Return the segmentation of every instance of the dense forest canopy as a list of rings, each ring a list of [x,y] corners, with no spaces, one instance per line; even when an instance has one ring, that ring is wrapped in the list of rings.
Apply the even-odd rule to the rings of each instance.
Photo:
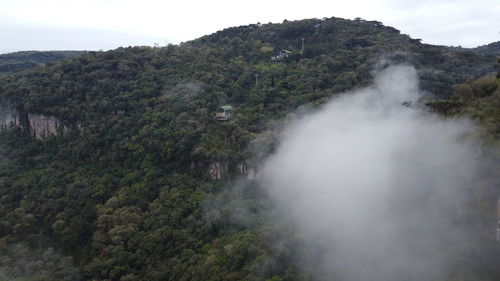
[[[68,58],[84,53],[80,51],[21,51],[19,52],[9,53],[0,55],[0,76],[2,76],[41,66]]]
[[[500,54],[500,41],[498,41],[492,43],[474,48],[472,50],[477,53],[487,55],[494,55],[499,56]]]
[[[302,106],[313,108],[346,91],[366,86],[372,82],[374,72],[392,63],[412,64],[416,67],[421,86],[428,94],[425,100],[433,110],[448,116],[468,114],[486,126],[485,137],[498,141],[499,78],[491,77],[473,80],[493,72],[496,58],[493,54],[425,44],[377,21],[325,18],[233,27],[184,43],[162,47],[127,47],[105,52],[87,52],[25,72],[0,78],[0,95],[3,108],[9,109],[0,138],[0,277],[9,280],[314,280],[312,272],[297,266],[294,258],[301,244],[290,224],[274,221],[269,213],[272,204],[252,178],[257,161],[275,148],[275,125]],[[493,280],[500,278],[497,266],[500,250],[492,232],[495,219],[496,190],[486,183],[478,188],[474,211],[478,236],[471,239],[485,250],[462,258],[462,268],[450,271],[449,280]],[[213,115],[219,106],[228,104],[235,108],[235,116],[227,122],[215,122]],[[291,52],[277,58],[283,49]]]

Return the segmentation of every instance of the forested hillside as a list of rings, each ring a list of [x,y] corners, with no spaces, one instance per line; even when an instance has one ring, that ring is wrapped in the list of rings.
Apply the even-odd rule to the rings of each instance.
[[[489,55],[495,55],[499,56],[500,54],[500,41],[496,41],[498,42],[495,42],[485,45],[474,48],[473,51],[480,54]]]
[[[270,202],[252,179],[259,159],[274,149],[275,125],[301,106],[314,107],[345,91],[368,85],[373,80],[373,72],[392,63],[405,63],[415,65],[429,100],[452,99],[431,104],[435,110],[450,115],[470,112],[486,125],[492,138],[498,139],[498,78],[489,78],[460,86],[454,86],[494,72],[495,56],[425,44],[379,22],[328,18],[268,24],[257,24],[226,29],[189,42],[162,48],[140,47],[121,48],[106,52],[89,52],[27,72],[3,77],[0,82],[3,117],[0,138],[0,279],[21,280],[313,280],[311,272],[299,270],[293,259],[300,245],[290,225],[272,220]],[[462,271],[453,272],[448,280],[493,280],[500,278],[497,266],[500,251],[490,228],[482,229],[485,252],[464,260]],[[235,116],[227,122],[214,121],[214,113],[221,104],[235,107]],[[485,222],[491,222],[496,214],[491,201],[478,207]],[[468,92],[468,86],[485,90]],[[290,52],[280,56],[282,49]]]
[[[58,61],[75,56],[82,53],[81,51],[22,51],[18,52],[10,53],[0,55],[0,76],[4,76],[10,74],[44,65],[50,63]]]

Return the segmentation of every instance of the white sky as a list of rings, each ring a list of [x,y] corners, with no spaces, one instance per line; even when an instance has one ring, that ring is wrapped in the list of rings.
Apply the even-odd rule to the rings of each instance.
[[[368,20],[377,20],[398,29],[414,38],[421,38],[425,43],[472,47],[500,40],[500,1],[496,0],[352,0],[345,1],[333,0],[302,1],[262,0],[245,1],[215,0],[196,1],[192,0],[170,1],[148,0],[0,0],[0,53],[22,50],[106,50],[122,46],[176,43],[193,39],[229,27],[254,23],[282,22],[284,19],[291,20],[310,18],[336,17],[349,18],[361,17]]]

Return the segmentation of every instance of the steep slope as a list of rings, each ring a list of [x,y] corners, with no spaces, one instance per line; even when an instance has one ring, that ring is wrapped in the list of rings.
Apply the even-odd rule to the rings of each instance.
[[[33,71],[0,79],[2,103],[9,113],[1,122],[8,127],[0,135],[2,157],[0,173],[0,254],[9,257],[0,267],[15,263],[15,250],[27,243],[37,257],[51,246],[62,252],[55,257],[72,256],[79,273],[71,275],[72,280],[245,280],[309,280],[308,274],[299,272],[293,260],[297,245],[292,228],[284,222],[278,225],[265,215],[270,203],[251,179],[232,184],[239,175],[251,178],[255,146],[262,154],[273,149],[273,123],[304,104],[313,107],[344,91],[366,85],[372,81],[371,72],[392,62],[416,64],[424,88],[434,97],[449,97],[454,84],[491,72],[494,58],[465,51],[455,51],[439,46],[426,45],[378,22],[332,18],[230,28],[177,46],[121,48],[107,52],[90,52]],[[215,122],[213,114],[221,104],[232,104],[236,109],[235,117],[227,122]],[[36,134],[37,128],[49,128],[43,136]],[[292,53],[278,57],[283,48]],[[31,257],[25,260],[35,264],[39,259]],[[16,272],[6,272],[13,278],[19,277]],[[240,213],[234,214],[235,206],[241,206]],[[273,241],[283,241],[278,247]]]

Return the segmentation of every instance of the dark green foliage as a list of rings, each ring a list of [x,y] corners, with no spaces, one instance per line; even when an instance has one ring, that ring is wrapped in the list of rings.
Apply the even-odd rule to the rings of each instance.
[[[2,260],[0,268],[0,280],[9,281],[43,281],[50,280],[73,281],[78,281],[82,280],[81,276],[78,271],[73,265],[73,260],[69,257],[64,257],[59,253],[55,252],[53,248],[40,249],[34,250],[23,244],[15,244],[4,247],[0,249]]]
[[[2,131],[0,137],[0,249],[24,241],[36,252],[53,246],[72,258],[83,278],[90,280],[311,280],[310,275],[299,272],[294,259],[299,247],[292,228],[284,222],[278,225],[267,212],[272,209],[263,192],[252,182],[234,182],[245,165],[251,165],[253,139],[264,142],[267,151],[272,149],[271,123],[303,105],[317,106],[336,94],[371,83],[371,70],[383,67],[385,62],[408,62],[417,65],[424,88],[438,96],[449,96],[454,84],[492,71],[492,57],[423,44],[380,22],[332,18],[323,20],[321,28],[314,28],[319,19],[231,28],[177,46],[120,48],[109,52],[90,52],[25,73],[5,77],[0,80],[0,96],[19,111],[22,126]],[[55,117],[72,131],[36,140],[28,134],[28,114],[41,114]],[[215,122],[213,113],[222,103],[235,106],[235,117],[226,122]],[[442,101],[435,109],[446,113],[467,101]],[[280,62],[271,62],[270,58],[285,48],[294,53]],[[221,169],[221,180],[214,180],[208,171],[216,165]],[[487,98],[499,89],[481,86],[481,97]],[[8,265],[2,257],[13,257],[10,252],[0,255],[0,267]],[[301,51],[301,38],[305,38],[305,48]],[[53,280],[65,280],[54,275]]]
[[[500,41],[499,41],[488,44],[471,49],[476,53],[486,55],[493,55],[500,56]]]
[[[314,68],[320,70],[323,75],[324,84],[317,85],[319,89],[314,88],[310,90],[333,89],[337,91],[345,91],[354,82],[358,86],[364,82],[364,75],[355,80],[336,87],[340,73],[351,71],[358,73],[363,73],[365,69],[372,70],[374,65],[381,59],[395,63],[401,62],[414,64],[419,69],[423,88],[441,97],[447,97],[452,93],[451,88],[454,84],[463,82],[469,78],[477,77],[492,72],[491,63],[495,58],[492,54],[479,55],[467,49],[454,49],[441,46],[436,46],[420,43],[419,39],[412,39],[408,36],[391,27],[387,27],[376,21],[366,21],[361,19],[353,21],[337,18],[331,18],[320,20],[315,19],[289,22],[285,24],[270,24],[242,26],[223,30],[185,44],[196,47],[207,46],[212,46],[220,49],[223,45],[227,50],[226,55],[245,57],[248,63],[257,63],[262,60],[269,60],[270,56],[276,54],[283,49],[292,50],[296,55],[287,59],[288,63],[313,59]],[[324,69],[317,65],[317,61],[328,62],[328,68]],[[301,50],[301,38],[304,38],[305,48]],[[318,23],[322,23],[319,29],[313,27]],[[439,80],[433,77],[440,75]],[[298,81],[302,83],[307,81]]]
[[[76,56],[84,52],[80,51],[23,51],[19,52],[4,54],[0,55],[0,77],[5,75],[14,73],[34,68],[40,66]]]
[[[455,86],[454,95],[448,100],[443,100],[432,102],[428,104],[431,108],[444,115],[451,116],[458,116],[469,115],[487,130],[487,136],[497,140],[500,136],[500,79],[492,76],[486,76],[479,79]]]

